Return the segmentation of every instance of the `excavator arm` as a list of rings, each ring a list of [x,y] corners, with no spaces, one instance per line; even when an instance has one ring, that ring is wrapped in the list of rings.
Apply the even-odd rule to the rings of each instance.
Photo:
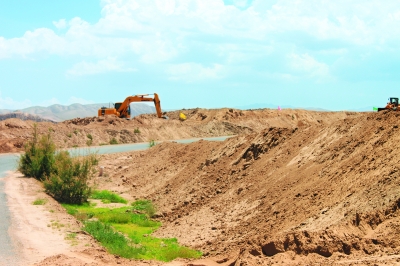
[[[142,95],[128,96],[121,104],[117,110],[118,114],[119,112],[119,117],[124,118],[130,118],[130,114],[129,109],[130,103],[135,102],[154,102],[156,111],[159,118],[162,118],[162,113],[160,103],[160,101],[157,93],[154,93],[154,98],[149,97],[148,98],[149,94]]]

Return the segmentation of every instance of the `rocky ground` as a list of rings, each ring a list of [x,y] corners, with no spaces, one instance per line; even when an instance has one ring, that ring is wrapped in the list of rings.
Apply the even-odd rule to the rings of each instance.
[[[256,110],[244,111],[229,109],[212,110],[194,109],[184,111],[189,120],[183,122],[178,119],[179,112],[169,113],[170,120],[159,119],[150,115],[143,115],[131,121],[108,118],[104,119],[90,118],[56,124],[38,123],[40,130],[44,132],[52,125],[54,138],[61,147],[84,144],[78,136],[93,135],[93,141],[103,142],[114,136],[121,142],[147,141],[149,138],[159,140],[226,135],[237,135],[223,142],[200,141],[192,144],[162,143],[148,150],[101,156],[101,164],[106,174],[93,180],[101,188],[112,190],[131,200],[142,198],[153,200],[159,211],[159,218],[164,224],[155,234],[164,237],[177,237],[181,243],[203,251],[205,260],[198,262],[175,262],[169,265],[391,265],[400,264],[400,180],[399,113],[387,111],[378,113],[318,112],[299,110]],[[2,122],[0,128],[1,140],[8,137],[4,143],[22,143],[18,145],[1,145],[4,151],[16,151],[31,132],[32,123],[12,119]],[[37,265],[63,265],[74,256],[65,255],[48,258]],[[124,265],[137,265],[142,262],[125,261],[119,261]],[[80,133],[70,138],[64,135],[75,130]],[[98,260],[89,265],[109,265]],[[108,263],[115,263],[118,259],[111,256]],[[141,133],[133,133],[137,127]],[[93,257],[101,253],[92,252]],[[111,129],[115,135],[109,135]]]

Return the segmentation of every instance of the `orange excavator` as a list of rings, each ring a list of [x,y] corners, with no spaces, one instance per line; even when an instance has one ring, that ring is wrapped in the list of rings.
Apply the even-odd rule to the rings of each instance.
[[[389,97],[389,102],[387,104],[385,108],[378,108],[378,111],[389,110],[400,111],[399,100],[399,98],[391,97],[390,99]]]
[[[161,109],[160,102],[159,98],[157,93],[154,93],[154,98],[150,97],[147,97],[151,94],[137,95],[133,96],[129,96],[122,102],[117,102],[114,104],[114,108],[111,108],[103,107],[98,110],[98,116],[113,115],[115,115],[121,118],[124,118],[129,119],[131,116],[130,103],[135,102],[154,102],[156,111],[159,118],[163,118]]]

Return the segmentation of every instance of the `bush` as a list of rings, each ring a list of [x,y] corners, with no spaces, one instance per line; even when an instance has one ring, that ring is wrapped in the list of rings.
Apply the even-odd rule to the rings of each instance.
[[[18,170],[26,176],[35,178],[42,181],[52,173],[55,160],[55,152],[56,148],[51,138],[50,131],[48,134],[44,135],[39,138],[37,127],[36,123],[34,126],[32,139],[25,146],[25,154],[21,154],[18,166]]]
[[[141,133],[139,129],[140,128],[136,128],[135,130],[134,128],[134,133],[139,134]]]
[[[63,203],[80,204],[87,201],[91,193],[91,189],[88,184],[89,180],[94,174],[94,166],[99,164],[95,155],[91,155],[81,158],[71,158],[70,154],[66,151],[61,151],[56,154],[55,159],[54,171],[44,182],[46,192],[58,201]]]
[[[149,142],[149,146],[150,148],[156,145],[156,144],[155,140],[150,140]]]
[[[87,134],[87,138],[91,140],[93,140],[93,138],[91,134]]]
[[[110,144],[113,145],[118,144],[118,141],[114,138],[113,137],[110,141]]]

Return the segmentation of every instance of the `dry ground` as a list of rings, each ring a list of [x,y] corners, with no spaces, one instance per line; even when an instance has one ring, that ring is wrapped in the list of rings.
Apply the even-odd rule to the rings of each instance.
[[[202,250],[206,261],[196,262],[172,262],[176,265],[348,265],[400,265],[400,180],[399,113],[393,112],[372,113],[328,112],[315,112],[300,110],[264,110],[242,111],[230,109],[212,110],[195,109],[185,111],[189,118],[183,122],[177,120],[178,112],[170,113],[170,120],[157,119],[150,115],[143,115],[132,121],[107,118],[103,121],[93,118],[76,122],[69,121],[53,126],[55,140],[62,146],[65,133],[75,129],[83,135],[91,133],[94,138],[104,141],[111,136],[107,133],[112,127],[120,141],[126,130],[132,133],[136,127],[140,130],[140,140],[151,138],[159,140],[222,135],[237,135],[223,142],[200,141],[192,144],[162,143],[146,151],[106,155],[101,156],[101,164],[104,168],[106,176],[98,177],[94,180],[99,188],[112,190],[131,200],[145,198],[153,200],[158,207],[159,218],[164,224],[155,234],[164,237],[177,237],[181,243]],[[76,258],[69,253],[50,257],[36,265],[64,265],[71,260],[73,265],[86,265],[79,255],[90,253],[91,265],[111,265],[120,261],[123,265],[158,264],[157,262],[138,262],[123,260],[108,255],[106,262],[94,259],[100,254],[107,255],[91,240],[94,246],[89,253],[82,247],[75,250]],[[12,140],[29,136],[32,124],[16,120],[6,120],[0,128],[0,133]],[[46,132],[47,123],[38,123],[41,130]],[[17,179],[23,183],[30,179]],[[11,134],[11,128],[17,129]]]

